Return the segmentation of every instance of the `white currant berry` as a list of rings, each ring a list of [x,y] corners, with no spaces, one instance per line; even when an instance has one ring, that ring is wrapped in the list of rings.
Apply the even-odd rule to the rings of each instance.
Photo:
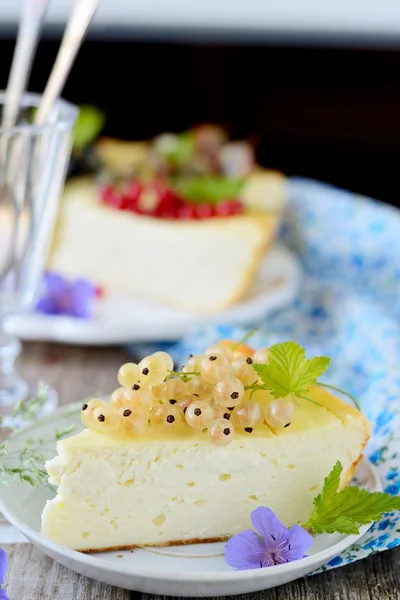
[[[158,385],[163,382],[167,375],[168,371],[163,360],[156,356],[148,356],[143,359],[138,365],[140,372],[140,382],[149,386],[154,386]]]
[[[132,401],[136,404],[142,405],[146,410],[150,410],[153,406],[155,402],[155,399],[151,388],[145,385],[141,384],[134,384],[131,389],[125,390],[124,397],[124,401]]]
[[[200,364],[202,357],[202,355],[190,355],[187,362],[185,364],[182,368],[182,372],[187,373],[198,373],[200,368]]]
[[[165,430],[170,430],[178,428],[182,423],[182,413],[177,405],[162,404],[153,408],[151,415],[151,423]]]
[[[285,398],[280,398],[270,401],[265,408],[265,419],[268,425],[273,428],[281,428],[288,427],[291,423],[294,413],[295,409],[293,403],[289,400]]]
[[[253,359],[248,356],[241,356],[234,359],[231,364],[231,368],[232,374],[242,382],[244,386],[252,385],[258,380],[258,376],[253,367]]]
[[[89,401],[85,406],[85,403],[82,407],[81,415],[83,424],[92,430],[104,433],[112,432],[117,429],[120,423],[119,415],[114,407],[99,399],[94,399]]]
[[[95,409],[100,408],[107,406],[107,403],[102,399],[93,398],[82,405],[81,410],[81,420],[84,426],[90,428],[91,424],[93,423],[94,417],[93,413]]]
[[[256,351],[253,357],[253,362],[256,363],[262,363],[266,364],[268,362],[269,350],[268,348],[264,347],[265,348],[261,348]]]
[[[202,377],[200,376],[196,376],[189,381],[187,385],[190,391],[190,393],[196,395],[200,399],[206,402],[211,402],[213,398],[214,390],[213,386]]]
[[[121,427],[124,432],[136,434],[143,434],[146,430],[148,426],[148,412],[141,404],[132,404],[127,402],[125,406],[120,407],[119,412],[121,420]]]
[[[168,371],[172,371],[174,366],[174,363],[172,357],[167,353],[163,351],[159,351],[152,354],[152,356],[161,360],[165,365]]]
[[[229,444],[232,440],[235,434],[235,430],[233,424],[229,421],[225,419],[219,419],[214,422],[208,430],[208,437],[210,441],[214,444],[218,446],[225,446]]]
[[[174,404],[184,396],[187,392],[185,384],[178,378],[171,378],[152,389],[155,397],[159,400],[163,402],[168,402]]]
[[[264,420],[264,411],[258,403],[252,401],[248,401],[236,406],[232,414],[232,420],[235,425],[243,429],[248,433],[252,433],[253,429],[258,426],[263,424]]]
[[[214,407],[213,405],[214,413],[214,419],[217,420],[224,419],[229,421],[232,417],[232,410],[229,410],[229,408],[219,405],[215,405]]]
[[[178,408],[182,411],[183,414],[185,414],[187,409],[192,402],[198,401],[198,397],[194,395],[190,394],[185,396],[180,400],[179,400],[177,404]]]
[[[203,401],[199,400],[194,402],[190,403],[185,413],[185,418],[188,425],[194,429],[198,430],[208,428],[214,420],[214,412],[211,406],[207,403]]]
[[[219,354],[207,354],[202,357],[200,364],[200,374],[208,383],[215,384],[220,381],[227,377],[230,373],[230,365],[228,359],[223,355]]]
[[[245,390],[242,382],[234,376],[230,376],[216,383],[214,390],[214,399],[216,403],[226,407],[233,407],[239,405],[243,398]]]
[[[205,354],[215,355],[213,354],[221,355],[225,356],[228,360],[230,362],[233,360],[234,356],[233,352],[229,346],[220,344],[214,344],[206,349]]]
[[[124,402],[125,398],[124,393],[125,395],[125,391],[130,388],[120,387],[113,391],[110,397],[110,403],[116,408],[118,408]]]
[[[117,375],[118,381],[122,387],[131,387],[135,383],[137,383],[140,379],[140,371],[139,366],[135,363],[124,363],[120,368]]]

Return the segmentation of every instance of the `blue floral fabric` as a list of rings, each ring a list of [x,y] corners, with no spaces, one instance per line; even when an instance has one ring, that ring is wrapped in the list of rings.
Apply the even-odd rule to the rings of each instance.
[[[282,229],[282,240],[300,256],[303,267],[303,279],[299,295],[292,305],[268,316],[264,323],[253,323],[258,329],[251,342],[254,348],[292,339],[306,347],[309,354],[327,354],[334,359],[325,379],[358,397],[363,410],[374,424],[373,435],[367,449],[367,455],[377,468],[384,491],[396,495],[400,493],[400,222],[400,211],[384,204],[320,183],[294,177],[289,184],[290,199],[286,219]],[[361,541],[330,561],[322,570],[347,564],[376,552],[400,545],[400,517],[397,512],[374,524]],[[242,327],[214,325],[199,328],[174,344],[163,344],[179,365],[183,363],[189,353],[203,352],[206,346],[223,337],[239,339],[247,332]],[[155,350],[152,345],[132,346],[131,351],[142,355]]]

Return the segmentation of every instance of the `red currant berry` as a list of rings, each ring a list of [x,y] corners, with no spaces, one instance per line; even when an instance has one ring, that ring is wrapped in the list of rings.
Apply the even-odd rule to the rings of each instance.
[[[137,181],[131,181],[126,184],[124,192],[124,199],[127,209],[135,211],[137,210],[139,198],[142,191],[142,188]]]
[[[189,204],[183,204],[178,210],[178,211],[177,215],[178,219],[187,220],[191,220],[196,219],[196,209],[195,205]]]
[[[101,189],[101,196],[103,203],[109,206],[119,209],[123,209],[123,205],[124,203],[122,195],[119,192],[116,187],[110,184],[105,186]]]
[[[196,208],[196,214],[197,218],[202,219],[206,219],[211,217],[214,216],[214,209],[212,205],[206,204],[199,204]]]
[[[230,216],[232,213],[232,201],[228,200],[223,200],[219,202],[218,203],[215,208],[215,211],[217,215],[223,217]]]
[[[236,214],[240,214],[244,212],[244,208],[241,202],[237,200],[232,200],[231,203],[232,204],[231,213],[232,215]]]

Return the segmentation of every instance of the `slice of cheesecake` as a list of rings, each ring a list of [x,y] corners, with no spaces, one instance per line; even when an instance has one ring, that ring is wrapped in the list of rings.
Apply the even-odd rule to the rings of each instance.
[[[245,200],[249,196],[249,209],[241,214],[225,217],[196,220],[159,219],[124,210],[118,210],[102,203],[97,186],[89,179],[79,179],[68,183],[62,200],[47,269],[71,278],[86,278],[103,288],[105,292],[130,293],[193,313],[210,313],[230,307],[242,298],[250,287],[264,253],[274,240],[280,223],[285,201],[285,178],[279,174],[266,172],[263,177],[264,185],[263,192],[258,195],[258,208],[255,207],[254,191],[250,180],[249,195],[244,187]]]
[[[95,410],[97,432],[89,428],[70,438],[57,442],[58,456],[46,463],[51,483],[58,487],[56,498],[47,502],[42,516],[42,533],[53,541],[83,552],[101,551],[139,546],[171,545],[218,541],[244,530],[250,526],[250,512],[258,506],[266,506],[272,509],[286,526],[305,521],[311,510],[313,499],[321,489],[325,478],[338,460],[343,464],[343,486],[352,478],[370,434],[370,424],[359,411],[318,386],[313,386],[307,395],[320,405],[300,400],[289,423],[273,427],[264,421],[253,427],[235,425],[236,431],[229,445],[217,445],[205,430],[189,428],[188,412],[191,404],[196,398],[185,396],[182,401],[169,400],[154,404],[149,414],[150,425],[145,432],[128,436],[115,433],[107,435],[98,429],[117,418],[111,407]],[[203,380],[197,389],[204,389],[210,409],[216,413],[221,435],[232,435],[231,423],[236,413],[218,403],[224,400],[216,391],[213,401]],[[272,400],[267,391],[258,391],[253,396],[253,410],[256,405],[263,410]],[[117,403],[121,420],[132,415],[132,411],[119,403],[125,388],[113,394],[111,401]],[[166,428],[160,428],[155,419],[161,412],[166,418]],[[238,377],[248,367],[231,363]],[[168,427],[176,424],[181,417],[182,424],[170,434]],[[191,417],[200,413],[192,410]]]

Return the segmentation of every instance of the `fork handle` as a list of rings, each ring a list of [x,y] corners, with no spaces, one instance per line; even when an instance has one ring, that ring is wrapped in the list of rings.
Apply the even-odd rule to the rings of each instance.
[[[75,0],[66,28],[57,57],[42,97],[40,105],[36,114],[35,123],[41,125],[46,122],[55,102],[61,93],[71,68],[76,55],[99,4],[99,0]]]
[[[39,35],[46,12],[49,5],[49,0],[24,0],[19,25],[16,45],[6,91],[1,127],[5,129],[13,127],[16,122],[20,105],[21,98],[26,88],[30,73],[34,56],[38,42]]]

